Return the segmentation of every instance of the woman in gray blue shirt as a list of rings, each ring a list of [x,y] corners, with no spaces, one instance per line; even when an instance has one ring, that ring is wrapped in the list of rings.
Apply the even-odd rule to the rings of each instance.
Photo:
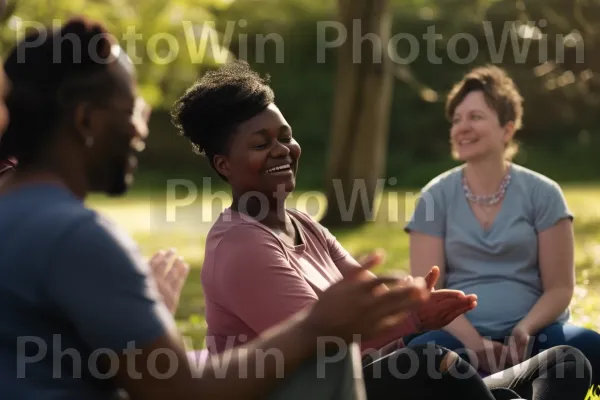
[[[442,330],[426,333],[413,339],[410,344],[433,342],[459,352],[463,349],[470,351],[471,362],[476,357],[481,371],[492,372],[496,369],[481,356],[487,343],[507,355],[508,364],[522,361],[544,349],[563,344],[570,345],[581,350],[591,362],[595,383],[599,383],[600,367],[600,334],[568,323],[570,304],[575,286],[573,218],[559,185],[547,177],[510,161],[516,152],[513,136],[520,127],[523,112],[521,95],[510,77],[498,67],[488,66],[474,69],[455,85],[448,98],[446,110],[451,123],[450,135],[453,156],[464,164],[438,175],[424,187],[414,213],[405,230],[410,234],[410,263],[413,276],[422,276],[434,265],[438,265],[443,273],[439,282],[446,288],[457,289],[478,295],[478,307],[455,320]]]

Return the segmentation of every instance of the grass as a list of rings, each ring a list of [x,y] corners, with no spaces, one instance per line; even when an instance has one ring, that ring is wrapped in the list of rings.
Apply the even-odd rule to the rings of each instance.
[[[204,299],[199,277],[203,259],[205,236],[215,218],[227,201],[226,196],[223,202],[207,196],[196,198],[189,204],[174,208],[169,208],[164,194],[145,191],[132,194],[126,198],[117,200],[98,197],[90,198],[90,205],[112,218],[135,238],[144,254],[149,256],[159,249],[174,247],[192,265],[192,271],[184,289],[176,318],[184,335],[192,340],[192,344],[195,348],[202,346],[206,328],[204,318]],[[600,199],[600,185],[564,186],[566,198],[575,216],[577,286],[571,307],[573,322],[600,331],[600,295],[597,290],[600,286]],[[358,255],[376,248],[385,248],[388,255],[386,262],[374,271],[407,270],[408,256],[408,240],[402,229],[405,221],[409,218],[413,208],[415,196],[404,192],[386,192],[385,200],[380,201],[379,212],[375,222],[354,230],[333,232],[349,251]],[[290,200],[290,205],[303,209],[319,219],[325,204],[323,194],[316,192],[296,193]]]

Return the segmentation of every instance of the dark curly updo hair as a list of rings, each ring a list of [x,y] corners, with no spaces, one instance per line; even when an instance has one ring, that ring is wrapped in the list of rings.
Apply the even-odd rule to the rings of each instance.
[[[50,141],[61,123],[68,123],[73,107],[81,101],[99,101],[107,99],[112,95],[115,87],[113,75],[109,71],[109,65],[117,58],[112,53],[114,42],[106,30],[101,24],[82,18],[75,18],[70,20],[59,29],[52,31],[37,31],[26,36],[9,54],[4,64],[4,68],[11,86],[6,102],[10,117],[6,132],[0,136],[0,159],[16,158],[20,165],[34,162]]]
[[[175,102],[171,114],[173,123],[179,130],[181,135],[189,140],[195,153],[205,155],[211,166],[215,168],[213,160],[214,155],[227,153],[231,138],[239,124],[251,118],[261,112],[270,104],[274,102],[274,94],[269,85],[269,77],[262,77],[250,68],[246,61],[234,61],[218,69],[207,73],[185,92],[183,96]]]

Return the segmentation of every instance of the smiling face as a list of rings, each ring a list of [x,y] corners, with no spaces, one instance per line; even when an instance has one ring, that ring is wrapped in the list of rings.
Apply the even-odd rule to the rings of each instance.
[[[301,154],[301,148],[292,136],[291,128],[279,110],[274,104],[270,104],[266,109],[238,126],[229,143],[229,150],[227,154],[215,155],[214,160],[215,167],[219,173],[226,177],[234,192],[241,194],[251,192],[256,192],[264,194],[269,198],[273,198],[278,192],[290,193],[295,188],[298,160]]]
[[[450,136],[453,154],[456,159],[466,162],[489,158],[502,157],[514,133],[513,123],[509,122],[501,127],[497,112],[487,104],[482,91],[473,91],[466,95],[464,99],[456,108],[452,116],[452,125],[450,131]]]

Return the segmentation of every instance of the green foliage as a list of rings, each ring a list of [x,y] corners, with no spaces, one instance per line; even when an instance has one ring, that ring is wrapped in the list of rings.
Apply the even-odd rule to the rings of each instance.
[[[228,6],[228,0],[176,0],[172,1],[154,0],[135,1],[131,0],[98,1],[88,0],[61,0],[50,2],[43,0],[18,1],[10,16],[6,15],[7,22],[2,33],[2,51],[4,55],[28,29],[41,29],[41,26],[58,27],[70,17],[81,15],[103,23],[114,36],[136,65],[139,78],[141,94],[154,106],[168,107],[179,94],[196,79],[201,68],[212,67],[231,59],[231,54],[227,48],[223,46],[219,33],[215,29],[215,19],[213,12]]]
[[[192,154],[186,141],[177,137],[166,113],[174,101],[202,73],[234,56],[244,56],[261,73],[270,73],[277,100],[303,148],[301,187],[318,188],[322,185],[327,146],[336,146],[329,140],[336,61],[335,49],[327,50],[324,64],[317,62],[319,22],[336,20],[337,0],[176,0],[167,2],[160,0],[70,0],[17,0],[16,8],[4,16],[6,22],[0,34],[0,49],[4,55],[23,31],[17,32],[18,19],[47,24],[81,13],[104,22],[137,63],[141,92],[156,107],[151,123],[151,136],[141,164],[153,172],[145,182],[156,183],[156,171],[163,176],[192,177],[213,176],[203,160]],[[498,46],[505,28],[513,21],[547,21],[548,48],[553,50],[562,36],[577,31],[585,38],[585,63],[576,63],[576,48],[565,48],[565,62],[539,63],[540,41],[519,39],[518,46],[530,45],[530,50],[524,62],[516,62],[510,35],[502,62],[517,82],[525,97],[525,127],[517,136],[525,145],[519,161],[555,178],[585,180],[595,179],[600,164],[593,151],[600,143],[599,87],[600,53],[593,50],[600,36],[588,22],[600,14],[600,0],[586,2],[486,0],[393,0],[394,19],[392,34],[408,33],[418,39],[419,53],[408,65],[398,65],[391,116],[387,176],[396,178],[402,185],[421,186],[437,172],[453,165],[448,152],[448,124],[443,115],[443,101],[452,84],[470,67],[490,61],[490,45]],[[452,35],[456,33],[471,33],[477,42],[477,56],[472,63],[456,63],[450,54]],[[443,37],[433,47],[440,63],[430,61],[424,35],[431,26]],[[156,62],[166,56],[166,33],[176,41],[179,51],[170,63]],[[142,36],[130,49],[125,35],[130,28]],[[410,49],[406,40],[400,40],[397,47],[399,56],[408,57]],[[258,37],[270,34],[280,37],[281,47],[274,39],[261,46]],[[468,53],[467,41],[458,41],[457,55],[464,58]],[[486,34],[484,19],[496,29],[491,40]]]

